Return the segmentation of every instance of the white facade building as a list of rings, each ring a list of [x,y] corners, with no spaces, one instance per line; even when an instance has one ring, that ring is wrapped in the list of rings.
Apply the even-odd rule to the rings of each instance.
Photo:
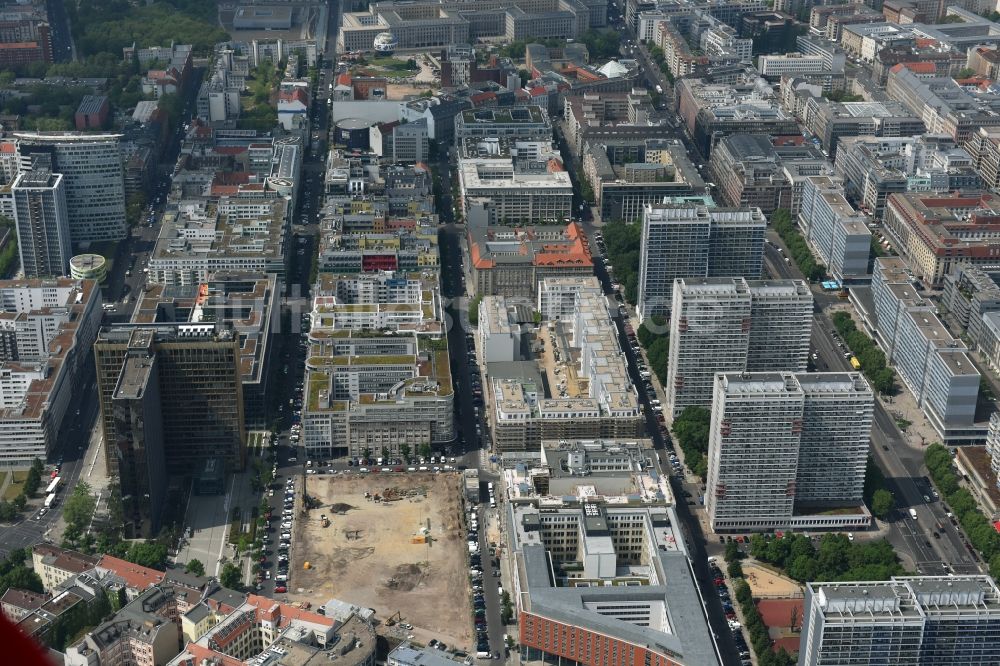
[[[862,527],[871,520],[861,501],[874,406],[873,392],[859,373],[767,373],[716,374],[713,383],[714,393],[710,431],[706,504],[713,531],[767,531],[777,529]],[[831,507],[856,509],[852,511],[825,512]]]
[[[69,261],[72,256],[71,239],[64,178],[61,174],[54,174],[48,168],[39,167],[16,176],[11,189],[21,265],[25,277],[49,277],[66,275],[69,271]]]
[[[715,373],[754,371],[804,371],[808,359],[813,301],[807,285],[801,281],[748,281],[742,278],[678,278],[674,284],[666,392],[667,406],[674,416],[690,406],[708,407],[712,401]]]
[[[760,209],[711,209],[706,206],[674,205],[647,205],[644,211],[640,259],[637,310],[641,321],[650,316],[665,315],[670,311],[675,278],[694,277],[743,277],[754,279],[761,276],[766,219]]]

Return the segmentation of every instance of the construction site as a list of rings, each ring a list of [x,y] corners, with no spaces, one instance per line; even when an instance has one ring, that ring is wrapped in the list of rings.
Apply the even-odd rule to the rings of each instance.
[[[416,639],[435,637],[451,645],[469,647],[472,641],[469,576],[457,574],[468,571],[461,476],[456,474],[378,474],[307,477],[306,492],[315,508],[296,521],[292,551],[292,587],[289,598],[314,601],[334,598],[374,610],[382,625],[411,624]]]

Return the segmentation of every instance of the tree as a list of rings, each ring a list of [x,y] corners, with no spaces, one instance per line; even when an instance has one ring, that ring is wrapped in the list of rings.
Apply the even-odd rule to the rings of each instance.
[[[889,491],[884,489],[877,489],[873,495],[871,506],[871,510],[874,515],[880,519],[885,520],[895,507],[895,499]]]
[[[200,560],[196,559],[192,559],[186,564],[185,571],[190,574],[201,577],[205,575],[205,571],[204,566]]]
[[[738,559],[733,559],[735,560],[730,561],[727,567],[727,573],[730,578],[734,579],[743,577],[743,571],[741,563]]]
[[[730,541],[726,543],[725,550],[725,559],[727,562],[738,561],[742,556],[738,544],[734,541]]]
[[[371,449],[368,447],[366,447],[362,449],[362,457],[366,463],[371,457]]]
[[[242,589],[243,583],[242,573],[239,567],[231,562],[226,562],[220,573],[219,580],[222,586],[232,589],[237,590]]]
[[[38,489],[41,481],[41,476],[38,470],[33,467],[28,471],[28,473],[24,483],[23,491],[29,498],[34,496]]]
[[[400,452],[405,462],[409,464],[411,457],[411,446],[407,443],[402,443],[400,446]]]
[[[68,525],[79,531],[85,530],[92,518],[96,507],[96,497],[92,494],[90,485],[84,481],[79,481],[64,505],[63,515]]]
[[[166,545],[160,544],[153,542],[138,542],[130,544],[123,558],[138,565],[160,570],[164,570],[168,553]]]
[[[383,446],[382,445],[381,450],[382,457],[384,461],[388,461],[390,452],[390,450],[388,446]]]
[[[419,448],[420,454],[424,459],[429,458],[432,454],[432,448],[429,442],[423,442]]]

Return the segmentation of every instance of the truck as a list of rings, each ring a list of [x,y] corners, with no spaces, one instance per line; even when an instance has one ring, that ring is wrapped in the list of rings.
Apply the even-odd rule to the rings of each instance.
[[[55,503],[56,497],[56,493],[51,493],[47,495],[47,496],[44,502],[44,508],[51,509]]]
[[[663,90],[661,85],[657,84],[655,88],[656,92],[661,95],[663,94]]]
[[[917,518],[917,513],[915,509],[910,507],[909,512],[911,519],[916,520]]]
[[[852,355],[850,358],[850,363],[852,367],[856,370],[860,370],[861,369],[861,365],[857,358],[856,357]]]

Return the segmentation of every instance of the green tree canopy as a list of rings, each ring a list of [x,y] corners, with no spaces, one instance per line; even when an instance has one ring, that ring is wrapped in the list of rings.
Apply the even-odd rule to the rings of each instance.
[[[895,507],[895,499],[889,491],[884,489],[879,489],[874,493],[871,505],[872,514],[881,519],[886,519]]]
[[[231,562],[226,562],[220,572],[219,581],[225,587],[236,590],[242,589],[243,583],[242,573],[239,567]]]
[[[96,506],[96,498],[91,491],[90,485],[84,481],[79,481],[64,504],[63,516],[69,526],[77,530],[81,531],[88,526],[93,516]]]
[[[201,577],[205,575],[205,569],[203,564],[200,560],[196,559],[192,559],[186,564],[185,571],[190,574]]]

